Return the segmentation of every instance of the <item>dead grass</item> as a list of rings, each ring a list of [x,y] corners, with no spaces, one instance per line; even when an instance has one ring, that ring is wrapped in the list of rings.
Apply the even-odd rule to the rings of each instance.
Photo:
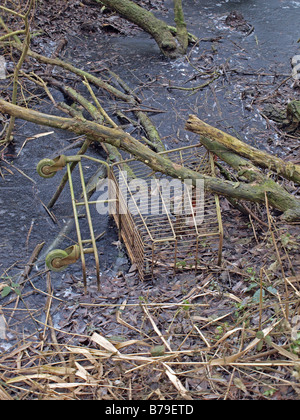
[[[299,268],[299,242],[294,243],[296,226],[292,234],[284,236],[281,229],[272,228],[262,243],[257,243],[258,251],[263,245],[268,251],[264,256],[260,271],[248,266],[243,269],[226,260],[222,269],[211,267],[196,275],[184,273],[174,278],[173,282],[160,280],[155,287],[146,287],[137,281],[134,292],[128,295],[122,292],[122,287],[132,290],[133,275],[124,275],[113,280],[119,292],[118,303],[104,296],[97,296],[90,291],[89,298],[83,296],[76,301],[54,296],[49,272],[44,275],[47,281],[46,304],[41,318],[41,308],[21,306],[29,295],[24,289],[8,303],[1,306],[1,317],[6,323],[7,341],[16,327],[15,317],[22,312],[22,319],[33,318],[38,330],[28,335],[25,330],[20,334],[20,320],[18,324],[18,341],[7,351],[2,351],[0,359],[0,399],[98,399],[113,400],[234,399],[300,399],[300,360],[299,356],[300,340],[300,319],[299,315],[300,279],[298,275],[285,274]],[[52,313],[57,314],[60,310],[60,325],[53,321]],[[274,255],[278,257],[277,264],[271,260]],[[227,275],[231,282],[223,281]]]

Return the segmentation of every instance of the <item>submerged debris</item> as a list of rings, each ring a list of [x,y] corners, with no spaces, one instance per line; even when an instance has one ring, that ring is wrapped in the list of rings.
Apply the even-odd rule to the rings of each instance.
[[[241,12],[234,10],[227,16],[225,20],[225,24],[239,31],[244,32],[248,32],[253,30],[253,28],[245,19]]]

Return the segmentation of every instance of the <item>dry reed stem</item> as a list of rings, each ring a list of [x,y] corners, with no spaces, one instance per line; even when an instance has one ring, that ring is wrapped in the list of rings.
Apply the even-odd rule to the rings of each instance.
[[[199,369],[205,369],[206,373],[202,377],[207,379],[210,384],[210,391],[206,393],[207,397],[228,399],[232,397],[231,389],[239,389],[243,393],[247,388],[249,380],[264,387],[270,386],[269,378],[273,381],[273,386],[277,389],[284,385],[290,385],[299,393],[299,388],[296,382],[285,380],[286,373],[285,369],[294,370],[300,368],[300,358],[271,340],[271,346],[282,358],[270,360],[259,360],[263,352],[256,354],[257,361],[247,361],[245,357],[255,349],[261,338],[256,338],[244,340],[244,349],[240,341],[240,347],[238,352],[225,357],[220,357],[224,349],[224,344],[243,333],[247,333],[245,326],[232,328],[226,332],[217,340],[213,343],[210,328],[214,322],[209,325],[204,339],[203,328],[205,320],[202,325],[198,324],[195,330],[201,332],[200,337],[206,346],[201,348],[198,344],[194,349],[171,351],[170,345],[166,346],[170,350],[161,356],[154,357],[148,352],[137,352],[125,353],[127,347],[138,346],[143,342],[139,340],[128,340],[118,347],[114,345],[106,338],[97,333],[93,333],[90,339],[99,348],[58,344],[57,340],[53,344],[55,351],[45,350],[45,342],[29,342],[4,355],[0,358],[1,380],[4,385],[0,389],[0,399],[14,398],[10,395],[21,395],[26,399],[29,395],[34,398],[38,395],[43,398],[68,399],[80,399],[83,394],[94,398],[95,394],[109,390],[107,395],[117,398],[125,392],[133,392],[126,385],[118,386],[105,379],[102,371],[110,369],[108,365],[122,364],[126,366],[135,366],[124,370],[124,377],[138,373],[142,378],[151,367],[153,373],[158,371],[165,374],[174,388],[183,399],[189,399],[196,398],[186,388],[183,384],[184,378],[199,377]],[[143,302],[142,307],[158,339],[167,343],[150,312],[155,308]],[[224,368],[231,373],[226,383],[219,380],[215,381],[214,374],[215,368]],[[262,330],[265,338],[276,330],[281,321],[280,318]],[[168,393],[172,391],[164,384],[160,390],[160,394],[168,398]],[[65,362],[67,355],[73,355],[73,366],[67,366]],[[284,372],[281,376],[276,373],[271,376],[268,372],[279,368]],[[236,378],[237,368],[240,376],[246,378],[239,382]],[[52,300],[48,297],[47,313],[50,314],[50,307]],[[195,357],[192,361],[182,360],[186,357],[190,358]],[[215,324],[219,324],[220,318],[216,318]],[[38,355],[34,349],[41,349]],[[133,328],[135,332],[141,332],[137,328]],[[263,375],[269,379],[262,381]],[[47,291],[51,297],[50,287]],[[123,303],[123,310],[127,307]],[[61,355],[61,360],[56,356]],[[132,308],[128,307],[129,313]],[[127,327],[127,322],[123,321]]]

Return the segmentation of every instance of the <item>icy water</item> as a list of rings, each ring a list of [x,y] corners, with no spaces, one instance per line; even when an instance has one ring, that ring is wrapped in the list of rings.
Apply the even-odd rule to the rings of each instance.
[[[184,57],[170,62],[161,56],[155,42],[146,34],[140,32],[131,37],[117,36],[98,38],[92,37],[70,37],[65,55],[79,67],[96,68],[98,62],[104,63],[119,74],[136,92],[143,99],[143,104],[157,108],[165,112],[151,116],[168,148],[176,147],[194,142],[196,137],[184,130],[184,124],[189,114],[194,113],[204,120],[245,140],[260,147],[267,147],[264,140],[265,122],[255,108],[247,110],[245,106],[251,103],[251,89],[258,79],[257,71],[267,74],[260,80],[264,86],[277,84],[291,73],[290,59],[299,52],[299,35],[300,2],[285,0],[240,0],[212,2],[208,0],[188,0],[184,2],[188,29],[202,40],[189,54],[190,64]],[[47,203],[58,185],[59,179],[43,180],[37,174],[35,168],[40,159],[55,156],[68,145],[74,136],[55,130],[50,136],[28,141],[21,151],[24,140],[35,134],[53,130],[28,123],[18,122],[18,130],[15,134],[15,148],[9,151],[7,158],[15,167],[2,163],[1,169],[6,179],[0,179],[0,227],[1,233],[0,256],[0,274],[3,278],[16,275],[28,260],[29,256],[37,244],[45,241],[47,247],[72,214],[68,187],[53,210],[58,223],[49,218],[41,202]],[[117,239],[117,234],[110,220],[97,218],[96,229],[98,234],[105,230],[108,234],[99,244],[104,270],[117,269],[116,262],[122,267],[126,260],[111,243]],[[203,83],[203,79],[190,80],[196,73],[195,68],[211,65],[228,68],[228,78],[196,93],[168,89],[169,85],[193,87]],[[255,28],[248,36],[225,25],[225,18],[233,10],[241,11],[246,21]],[[68,274],[53,274],[58,285]],[[236,76],[240,71],[249,73],[246,80]],[[69,270],[80,275],[80,263]],[[171,23],[173,18],[171,13],[162,16]],[[49,106],[45,106],[44,112],[58,112]],[[221,37],[220,41],[210,42],[204,39]],[[88,273],[93,278],[93,266]],[[250,100],[242,100],[243,93]],[[73,149],[70,153],[75,154],[78,149]],[[43,268],[43,261],[37,268]],[[66,240],[66,247],[71,243]]]

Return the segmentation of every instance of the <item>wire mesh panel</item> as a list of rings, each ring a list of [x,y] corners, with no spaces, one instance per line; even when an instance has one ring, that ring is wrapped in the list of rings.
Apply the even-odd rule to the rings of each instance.
[[[135,264],[142,280],[151,279],[158,274],[173,273],[178,270],[191,269],[197,270],[204,262],[203,257],[209,255],[211,259],[220,262],[222,246],[223,231],[218,197],[204,192],[203,183],[199,181],[199,188],[192,187],[191,182],[174,179],[153,170],[143,163],[134,159],[127,159],[112,165],[110,175],[116,188],[113,192],[117,199],[117,204],[114,214],[114,218],[131,260]],[[195,145],[164,152],[162,153],[173,162],[181,165],[200,173],[212,174],[214,167],[212,156],[200,145]]]

